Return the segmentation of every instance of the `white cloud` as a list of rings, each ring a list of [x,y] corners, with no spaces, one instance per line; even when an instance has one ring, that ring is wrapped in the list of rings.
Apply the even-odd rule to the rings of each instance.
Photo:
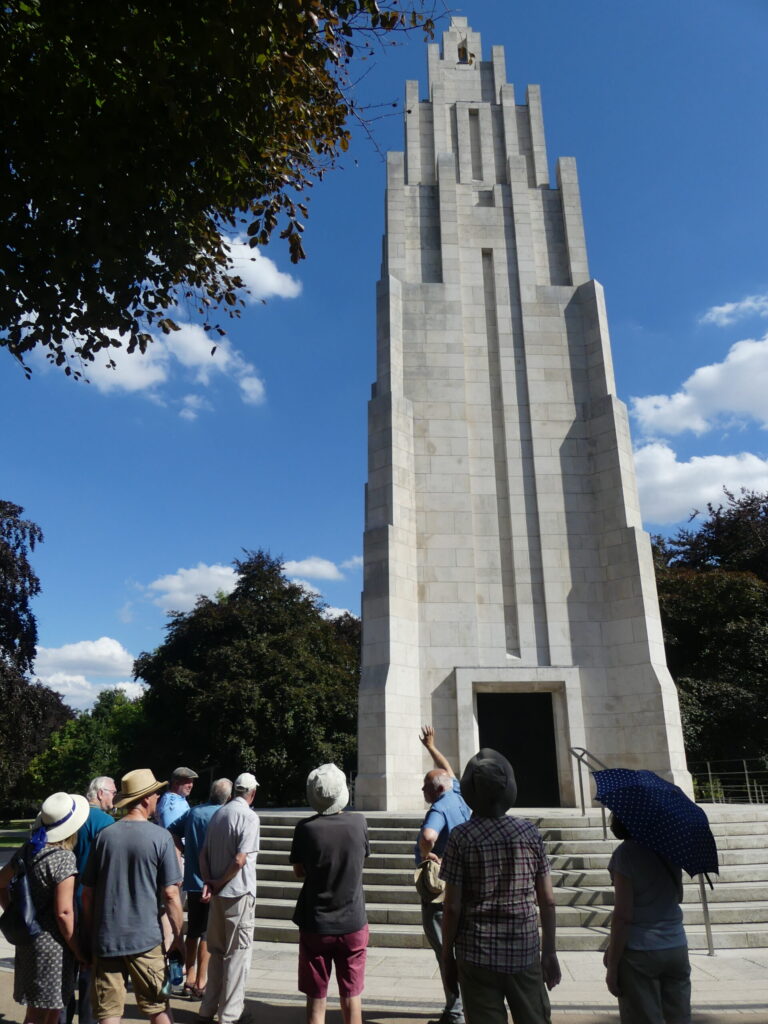
[[[291,582],[300,586],[309,594],[313,596],[321,596],[321,591],[311,583],[298,577],[291,577]]]
[[[680,391],[670,395],[654,395],[631,398],[632,414],[646,437],[654,437],[677,434],[689,430],[699,435],[721,424],[725,425],[746,420],[755,420],[768,429],[768,335],[759,340],[742,340],[732,346],[723,362],[700,367],[684,382]]]
[[[134,394],[141,392],[144,396],[163,403],[166,388],[184,376],[203,388],[210,386],[215,378],[232,380],[239,386],[242,400],[247,404],[262,404],[266,396],[265,386],[256,369],[226,338],[211,338],[200,325],[184,321],[177,310],[175,320],[179,329],[166,335],[155,334],[145,353],[137,351],[129,355],[126,347],[127,337],[116,332],[107,332],[123,343],[120,348],[99,351],[92,362],[82,364],[82,373],[97,390],[105,394],[121,392]],[[181,417],[193,421],[202,409],[212,409],[212,405],[201,396],[188,394],[182,400]]]
[[[659,525],[675,523],[687,518],[694,509],[702,510],[709,501],[716,503],[723,497],[723,487],[735,492],[743,487],[760,491],[768,491],[768,461],[750,453],[726,456],[713,455],[692,457],[688,462],[679,462],[676,454],[666,443],[654,442],[641,447],[634,453],[641,507],[644,522]]]
[[[302,287],[301,283],[286,273],[279,271],[276,265],[256,248],[251,248],[242,237],[234,238],[229,237],[225,239],[230,248],[230,253],[235,273],[241,278],[251,294],[248,298],[253,302],[275,296],[283,298],[294,298],[301,294]]]
[[[107,637],[102,637],[94,641],[81,641],[54,648],[38,647],[35,663],[35,674],[48,677],[57,673],[72,674],[88,674],[100,676],[121,676],[132,672],[134,658],[117,640]]]
[[[262,404],[266,400],[265,386],[261,379],[253,374],[249,374],[241,377],[238,382],[240,387],[242,400],[247,404],[257,405]]]
[[[340,580],[344,578],[336,564],[329,560],[318,556],[311,556],[302,560],[296,561],[286,561],[283,567],[286,574],[290,576],[297,574],[313,579],[334,580]]]
[[[183,397],[182,402],[182,408],[179,414],[181,418],[190,421],[196,420],[200,412],[205,410],[209,412],[213,407],[209,401],[201,395],[193,394],[188,394]]]
[[[133,392],[144,391],[152,391],[168,381],[170,371],[168,351],[160,338],[148,346],[144,354],[137,350],[129,355],[125,347],[103,350],[96,354],[94,361],[83,364],[83,375],[101,392],[106,394],[116,391]],[[106,332],[117,339],[125,340],[116,332]]]
[[[143,695],[145,691],[145,686],[139,682],[133,681],[125,681],[116,684],[116,688],[124,692],[127,697],[132,700]]]
[[[330,606],[323,608],[321,613],[324,618],[331,619],[337,618],[347,614],[354,614],[348,609]]]
[[[341,569],[354,570],[362,568],[363,564],[363,557],[358,555],[344,561],[340,565]]]
[[[118,689],[124,692],[130,699],[134,699],[144,692],[143,684],[131,681],[101,683],[90,680],[83,674],[79,673],[55,672],[48,675],[38,677],[43,683],[61,695],[66,704],[77,710],[85,710],[91,707],[98,697],[100,693],[107,689]]]
[[[231,567],[218,564],[210,565],[201,562],[194,568],[181,568],[174,573],[163,576],[147,585],[146,589],[152,594],[154,603],[166,611],[189,611],[194,607],[197,597],[201,595],[211,597],[220,591],[228,595],[235,588],[237,581],[237,574]]]
[[[714,324],[718,326],[727,326],[750,316],[768,317],[768,294],[748,296],[739,301],[711,307],[699,319],[700,324]]]

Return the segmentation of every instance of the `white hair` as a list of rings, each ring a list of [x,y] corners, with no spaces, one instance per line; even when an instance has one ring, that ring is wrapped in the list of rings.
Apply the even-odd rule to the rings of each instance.
[[[98,791],[102,789],[106,789],[108,784],[113,782],[112,778],[107,776],[100,776],[93,779],[89,784],[86,794],[86,798],[90,804],[97,802],[98,796]]]
[[[225,778],[221,778],[212,783],[209,796],[209,802],[213,804],[225,804],[231,797],[233,785],[230,779]]]

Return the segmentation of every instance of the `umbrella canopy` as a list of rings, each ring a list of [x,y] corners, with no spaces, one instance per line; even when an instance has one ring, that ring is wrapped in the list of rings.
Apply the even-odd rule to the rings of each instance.
[[[596,799],[609,808],[624,825],[634,840],[652,849],[672,864],[679,866],[692,875],[711,872],[719,873],[718,855],[714,837],[704,810],[693,802],[681,789],[648,770],[608,769],[593,772],[597,787]]]

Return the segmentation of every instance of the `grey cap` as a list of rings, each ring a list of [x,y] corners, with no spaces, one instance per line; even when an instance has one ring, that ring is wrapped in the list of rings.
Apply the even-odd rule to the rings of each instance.
[[[188,767],[181,766],[175,769],[172,773],[172,778],[183,778],[193,780],[199,778],[198,774]]]
[[[336,813],[344,809],[349,801],[349,794],[344,773],[334,763],[329,763],[320,766],[309,773],[306,785],[307,798],[310,805],[314,810],[323,815],[328,815]]]
[[[480,817],[501,817],[517,800],[517,787],[513,768],[509,761],[501,754],[491,748],[483,748],[468,761],[461,779],[461,794],[468,806]]]

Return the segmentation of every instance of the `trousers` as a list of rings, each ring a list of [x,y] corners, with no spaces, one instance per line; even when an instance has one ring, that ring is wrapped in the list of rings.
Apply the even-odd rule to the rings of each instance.
[[[508,1024],[507,1004],[511,1013],[513,1024],[551,1024],[551,1012],[549,999],[539,964],[515,973],[498,972],[459,960],[458,971],[464,1002],[467,1024]]]
[[[454,991],[445,982],[442,969],[443,915],[444,906],[442,902],[436,903],[422,903],[421,912],[423,929],[430,945],[435,953],[441,973],[445,997],[445,1006],[440,1020],[446,1024],[464,1024],[464,1013],[461,995],[457,985]]]
[[[690,1024],[691,1011],[690,1004],[691,989],[688,950],[686,946],[657,950],[641,950],[625,949],[619,964],[618,980],[621,992],[619,1007],[621,1024]]]
[[[208,948],[210,956],[207,985],[199,1013],[200,1017],[209,1018],[218,1017],[220,1024],[232,1024],[240,1018],[244,1008],[246,980],[251,963],[255,910],[255,897],[249,893],[238,897],[225,897],[215,896],[211,899],[207,931]]]

